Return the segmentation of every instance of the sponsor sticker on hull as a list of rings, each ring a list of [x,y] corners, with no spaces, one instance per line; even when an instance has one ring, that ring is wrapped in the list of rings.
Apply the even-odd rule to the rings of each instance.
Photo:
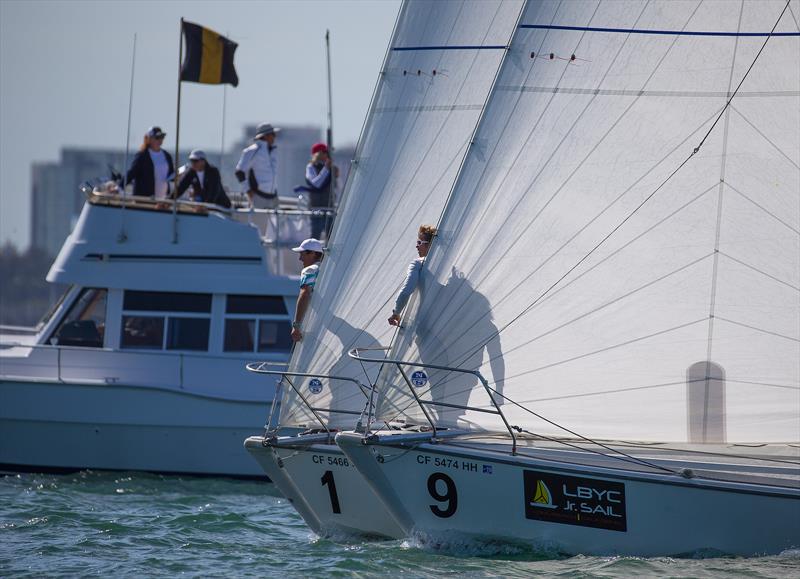
[[[529,470],[524,470],[525,518],[543,521],[605,529],[623,532],[627,532],[625,493],[625,483],[598,479],[590,479]]]

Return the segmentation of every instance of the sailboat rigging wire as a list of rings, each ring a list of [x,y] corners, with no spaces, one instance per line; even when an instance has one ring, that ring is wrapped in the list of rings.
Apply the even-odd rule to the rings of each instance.
[[[488,341],[496,337],[526,314],[553,289],[588,258],[628,221],[676,175],[700,150],[718,123],[730,106],[732,101],[755,65],[789,6],[791,0],[788,0],[767,37],[734,91],[729,98],[706,133],[698,144],[686,158],[638,205],[587,253],[582,257],[560,277],[532,302],[517,315],[495,332],[483,343],[477,348],[468,354],[471,355],[483,349]]]
[[[120,231],[118,235],[118,242],[123,242],[127,240],[127,235],[125,231],[125,219],[126,197],[125,189],[130,148],[130,138],[134,81],[137,33],[134,33],[133,41],[129,98],[127,126],[124,163],[122,168],[123,174],[121,185],[121,195],[122,201],[121,206]]]
[[[514,425],[510,426],[515,430],[544,438],[551,441],[613,458],[627,462],[632,462],[655,469],[660,470],[674,474],[679,474],[679,472],[650,462],[642,459],[637,458],[582,435],[547,418],[527,408],[491,387],[492,392],[498,395],[505,400],[538,418],[580,439],[622,456],[616,456],[615,454],[607,455],[599,451],[583,448],[565,441],[533,433]]]

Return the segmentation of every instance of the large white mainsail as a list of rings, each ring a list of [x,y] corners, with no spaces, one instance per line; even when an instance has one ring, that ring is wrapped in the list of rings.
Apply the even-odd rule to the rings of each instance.
[[[502,394],[558,424],[595,438],[656,441],[723,442],[800,442],[800,80],[798,22],[800,2],[793,0],[729,107],[724,106],[758,54],[786,1],[734,2],[530,2],[451,199],[426,266],[429,282],[410,312],[390,357],[481,371]],[[475,380],[442,371],[430,371],[419,396],[450,404],[487,407],[488,399]],[[378,418],[426,422],[402,378],[388,371]],[[432,409],[440,425],[503,428],[496,416],[446,407]],[[550,435],[565,432],[508,402],[502,408],[510,423]],[[725,109],[716,126],[690,161],[681,165]]]
[[[365,384],[375,379],[375,371],[367,378],[361,365],[346,356],[350,348],[387,346],[393,333],[385,320],[391,312],[390,301],[404,278],[404,266],[413,255],[417,225],[438,221],[520,13],[523,1],[413,0],[403,5],[360,142],[332,237],[304,326],[304,338],[295,349],[289,371],[359,378]],[[314,407],[360,411],[366,399],[354,385],[322,378],[299,380],[295,383]],[[321,426],[295,391],[286,388],[279,421],[282,426]],[[350,414],[323,412],[319,414],[330,427],[353,427],[356,419]]]

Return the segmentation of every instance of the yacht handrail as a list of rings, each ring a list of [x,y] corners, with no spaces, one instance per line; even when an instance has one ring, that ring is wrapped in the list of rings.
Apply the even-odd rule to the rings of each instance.
[[[318,413],[324,412],[356,415],[360,416],[358,424],[362,424],[363,416],[372,402],[374,388],[370,389],[369,395],[364,384],[355,378],[325,374],[268,370],[264,367],[275,365],[268,362],[252,362],[245,365],[248,371],[261,374],[280,376],[279,386],[285,380],[299,397],[303,403],[312,413],[319,424],[329,437],[332,435],[331,430]],[[313,406],[294,383],[288,377],[323,378],[354,383],[369,402],[362,412],[347,410],[339,410],[332,408],[318,408]],[[276,404],[280,397],[277,391],[271,407],[268,424],[272,425]],[[264,433],[266,438],[269,433]]]
[[[171,211],[173,202],[176,201],[179,213],[182,207],[187,212],[202,213],[207,210],[228,215],[232,215],[236,213],[251,213],[297,216],[335,215],[336,211],[334,207],[318,207],[306,209],[280,208],[275,209],[240,207],[225,208],[217,204],[180,199],[157,199],[150,197],[101,192],[88,187],[82,188],[89,203],[134,208],[145,208],[157,211]]]
[[[82,189],[89,203],[97,205],[104,205],[143,209],[168,212],[172,211],[173,201],[177,204],[178,212],[203,214],[209,211],[230,215],[235,211],[231,208],[226,208],[215,204],[179,199],[157,199],[153,197],[148,197],[125,194],[101,192],[85,185]]]
[[[517,440],[514,431],[494,398],[495,390],[490,387],[488,382],[478,370],[471,370],[455,367],[389,358],[380,359],[363,356],[360,352],[375,351],[385,351],[389,348],[377,347],[375,348],[354,348],[347,353],[350,358],[363,362],[395,365],[406,383],[411,393],[431,427],[433,439],[437,436],[437,426],[424,405],[441,406],[469,411],[474,411],[499,415],[512,439],[512,454],[516,454]],[[495,410],[441,402],[428,401],[420,399],[407,375],[403,370],[402,366],[408,366],[433,369],[472,375],[478,378],[486,391]],[[370,414],[370,426],[373,418]],[[436,386],[432,385],[429,390]]]
[[[61,352],[65,350],[80,352],[99,352],[130,355],[150,355],[178,357],[179,363],[180,388],[183,388],[184,366],[184,358],[192,359],[196,358],[216,360],[227,360],[234,361],[238,358],[253,357],[254,352],[232,352],[228,355],[211,354],[207,352],[196,352],[152,350],[133,350],[106,348],[90,348],[79,346],[74,346],[42,344],[27,344],[15,342],[0,342],[0,350],[14,347],[37,350],[50,350],[56,352],[56,380],[61,383],[71,383],[75,380],[63,379],[62,374]],[[276,366],[287,366],[288,362],[269,361],[258,363]],[[19,376],[0,372],[0,376],[10,376],[23,379],[28,378],[36,380],[37,376]],[[271,354],[264,352],[265,356]],[[41,380],[42,376],[37,378]]]

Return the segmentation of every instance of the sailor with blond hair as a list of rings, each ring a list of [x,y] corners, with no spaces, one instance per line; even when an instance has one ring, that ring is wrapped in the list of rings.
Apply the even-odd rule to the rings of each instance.
[[[418,237],[416,243],[417,252],[419,257],[413,260],[408,267],[406,278],[396,298],[394,308],[391,315],[388,319],[389,324],[393,326],[399,326],[402,312],[415,289],[418,287],[425,258],[428,254],[430,247],[432,241],[437,232],[436,228],[431,225],[420,225],[418,232]]]

